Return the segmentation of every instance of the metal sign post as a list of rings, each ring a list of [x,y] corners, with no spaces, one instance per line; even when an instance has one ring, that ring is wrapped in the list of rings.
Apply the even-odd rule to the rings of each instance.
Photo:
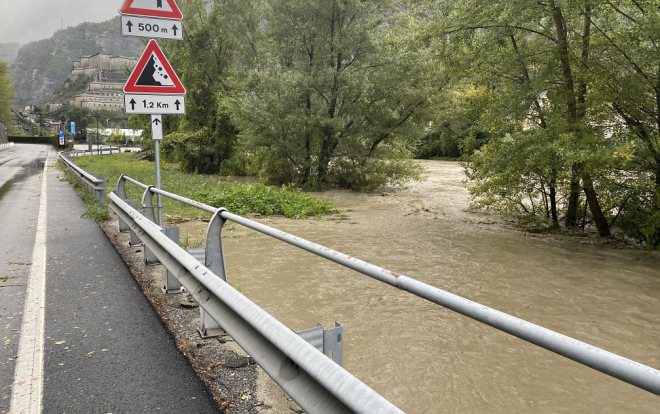
[[[151,115],[152,137],[154,145],[154,149],[156,169],[156,188],[161,189],[160,153],[160,142],[163,136],[162,121],[162,115]],[[161,196],[159,193],[157,196],[158,224],[163,226],[163,209]]]
[[[156,188],[161,190],[160,143],[163,137],[162,114],[185,114],[185,98],[186,90],[157,43],[153,38],[183,40],[182,13],[174,0],[160,0],[152,2],[142,2],[135,0],[125,0],[120,10],[122,36],[151,37],[146,48],[124,87],[125,114],[150,114],[156,169]],[[163,208],[160,194],[157,195],[158,225],[163,226]]]
[[[75,143],[76,127],[76,123],[73,121],[71,121],[70,126],[70,130],[71,134],[70,139],[71,137],[71,149],[73,150],[75,147]]]

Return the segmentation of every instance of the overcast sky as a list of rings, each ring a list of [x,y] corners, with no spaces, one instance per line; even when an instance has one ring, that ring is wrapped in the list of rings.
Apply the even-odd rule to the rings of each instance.
[[[14,42],[26,44],[33,41],[51,37],[55,31],[84,22],[101,22],[112,18],[118,15],[118,11],[124,0],[0,0],[0,16],[2,16],[2,23],[0,27],[0,43],[9,43]]]

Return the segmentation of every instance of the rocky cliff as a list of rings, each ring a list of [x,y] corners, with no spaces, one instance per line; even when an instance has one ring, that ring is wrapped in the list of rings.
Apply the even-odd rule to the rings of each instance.
[[[18,53],[18,51],[22,45],[15,43],[2,43],[0,46],[0,61],[2,61],[9,65],[13,63]]]
[[[87,56],[102,52],[114,55],[130,57],[138,57],[144,48],[143,43],[137,38],[122,37],[120,33],[120,26],[119,17],[102,23],[85,23],[56,32],[51,38],[27,44],[18,51],[18,56],[11,66],[10,70],[16,96],[15,105],[21,107],[27,105],[40,105],[61,85],[71,72],[74,62],[82,56]]]

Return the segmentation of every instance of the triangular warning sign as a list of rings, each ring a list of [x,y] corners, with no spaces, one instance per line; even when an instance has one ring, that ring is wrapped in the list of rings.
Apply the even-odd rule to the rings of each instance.
[[[155,40],[150,40],[138,63],[131,74],[123,89],[126,94],[180,95],[185,94],[186,91],[180,80],[167,59]]]
[[[120,14],[137,16],[161,18],[182,20],[183,16],[179,8],[174,0],[124,0],[124,5],[119,9]]]

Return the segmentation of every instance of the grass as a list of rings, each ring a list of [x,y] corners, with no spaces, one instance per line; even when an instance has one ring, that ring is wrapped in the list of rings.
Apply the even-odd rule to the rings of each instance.
[[[60,169],[65,172],[65,178],[84,201],[87,207],[84,217],[89,218],[98,222],[106,221],[110,218],[108,209],[106,205],[100,203],[92,193],[80,183],[71,171],[65,168]]]
[[[233,213],[241,215],[256,214],[264,216],[278,215],[300,219],[336,213],[337,209],[332,203],[314,198],[294,188],[288,187],[277,188],[260,184],[246,184],[230,182],[222,177],[185,173],[177,170],[175,164],[161,163],[162,188],[166,191],[216,207],[223,207]],[[109,192],[115,186],[120,176],[124,174],[145,184],[155,185],[155,163],[143,160],[136,160],[133,154],[126,153],[117,155],[80,157],[75,159],[76,164],[95,175],[105,177]],[[163,207],[166,218],[197,218],[208,217],[208,213],[163,197]],[[140,200],[143,191],[137,186],[127,183],[126,188],[129,199]]]

